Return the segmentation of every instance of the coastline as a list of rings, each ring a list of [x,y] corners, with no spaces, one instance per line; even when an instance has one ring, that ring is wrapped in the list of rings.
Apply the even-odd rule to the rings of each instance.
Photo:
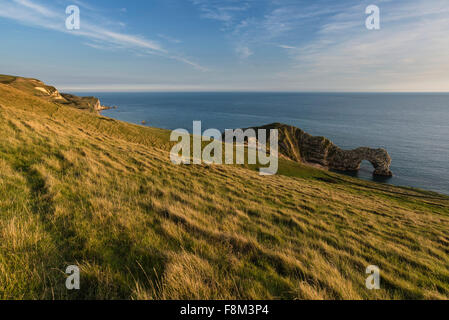
[[[447,194],[440,192],[412,186],[400,185],[393,184],[388,182],[390,178],[386,176],[383,180],[371,180],[354,176],[354,171],[349,171],[345,172],[337,170],[333,170],[328,167],[322,165],[318,163],[302,162],[301,165],[315,169],[320,170],[324,172],[335,173],[351,179],[352,183],[357,184],[357,181],[364,183],[370,183],[382,185],[390,186],[394,188],[398,188],[419,193],[425,193],[427,196],[423,196],[415,195],[418,197],[435,197],[435,199],[449,199],[449,194]],[[171,131],[167,129],[149,126],[147,123],[143,124],[139,124],[122,120],[117,119],[112,117],[106,116],[100,112],[99,115],[106,118],[113,120],[140,127],[152,128],[165,131]],[[279,158],[289,161],[293,161],[283,154],[279,154]],[[107,110],[118,109],[118,107],[103,109],[102,111]]]
[[[449,197],[428,192],[366,181],[312,167],[285,159],[279,159],[279,175],[260,177],[257,166],[192,166],[174,165],[170,160],[170,131],[141,126],[99,115],[91,110],[68,107],[0,83],[0,126],[4,134],[0,140],[2,201],[6,212],[0,220],[5,227],[4,245],[14,250],[14,260],[10,251],[0,253],[10,283],[2,289],[5,297],[47,299],[168,299],[191,298],[214,299],[306,299],[439,298],[449,297],[449,288],[442,280],[446,274],[448,254],[445,249],[448,220]],[[364,288],[365,267],[374,263],[382,268],[382,277],[399,280],[380,296]],[[79,265],[87,290],[75,292],[76,296],[67,296],[62,268],[73,263]],[[44,278],[55,284],[55,291],[49,291]],[[318,279],[322,285],[318,288],[312,287]],[[155,274],[149,284],[147,275]],[[435,284],[442,288],[435,292]],[[408,270],[400,274],[395,270]],[[416,285],[416,277],[422,280]]]
[[[364,145],[384,148],[391,154],[394,177],[387,180],[373,177],[370,164],[363,162],[362,169],[356,174],[348,172],[343,173],[365,181],[373,181],[398,186],[412,187],[449,195],[448,184],[443,183],[449,179],[449,173],[443,169],[447,166],[444,159],[446,151],[440,149],[441,155],[429,159],[428,153],[417,151],[427,149],[425,141],[420,138],[425,135],[421,133],[413,143],[413,147],[405,150],[409,143],[405,140],[421,131],[414,130],[405,136],[400,132],[395,139],[392,131],[399,132],[403,126],[399,125],[403,108],[393,108],[393,115],[398,114],[386,120],[382,117],[382,110],[366,109],[366,115],[361,120],[367,119],[368,122],[355,123],[350,120],[339,120],[345,117],[351,118],[355,109],[365,110],[359,106],[352,108],[347,105],[353,103],[351,94],[342,94],[333,96],[314,94],[276,94],[272,95],[249,93],[235,95],[231,93],[224,94],[178,93],[94,93],[107,103],[121,105],[119,110],[107,110],[101,115],[139,125],[145,120],[145,125],[164,129],[189,128],[193,120],[202,117],[207,126],[218,128],[222,131],[226,128],[234,128],[238,125],[246,129],[250,123],[256,126],[275,120],[297,126],[317,135],[325,135],[346,151]],[[319,110],[324,109],[319,114],[310,109],[299,107],[300,112],[287,107],[278,108],[273,118],[266,118],[266,114],[272,114],[272,110],[266,109],[267,103],[275,105],[288,102],[293,98],[313,104]],[[318,106],[330,103],[330,100],[339,102],[338,107],[343,115],[334,120],[324,113],[333,111]],[[385,95],[378,94],[379,98],[385,100],[384,104],[389,107],[391,99],[408,102],[410,98],[417,100],[415,95]],[[436,100],[432,95],[419,96],[423,103]],[[262,108],[251,116],[247,116],[250,110],[258,107]],[[369,124],[369,119],[378,119],[374,124]],[[357,99],[365,98],[364,94],[358,94]],[[437,96],[438,100],[446,101],[445,97]],[[232,107],[238,103],[243,109]],[[408,126],[403,130],[409,130],[415,126]],[[373,130],[381,123],[380,129]],[[197,101],[194,105],[188,101]],[[435,171],[443,174],[434,175]],[[372,95],[366,95],[367,100]],[[409,159],[413,159],[412,166]],[[177,115],[174,119],[172,113]]]
[[[410,94],[393,95],[389,94],[342,94],[323,95],[315,93],[305,94],[214,93],[203,94],[199,93],[95,93],[106,104],[120,104],[120,110],[107,110],[101,114],[140,125],[143,119],[150,126],[167,129],[186,128],[191,130],[192,121],[201,117],[206,128],[218,128],[221,132],[226,128],[244,128],[258,126],[276,121],[297,127],[315,136],[321,135],[329,138],[344,150],[349,150],[364,146],[387,149],[392,159],[391,171],[395,174],[387,183],[399,186],[414,187],[449,195],[449,170],[446,159],[449,158],[449,150],[442,145],[446,135],[436,126],[426,125],[431,121],[445,127],[445,120],[449,115],[444,106],[448,101],[447,95],[431,94],[420,95]],[[370,164],[363,162],[357,178],[367,181],[379,181],[371,176]],[[427,111],[423,114],[419,105],[427,105]]]

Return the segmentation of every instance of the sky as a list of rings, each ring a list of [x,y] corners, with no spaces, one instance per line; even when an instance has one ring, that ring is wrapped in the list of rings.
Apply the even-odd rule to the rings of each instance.
[[[66,91],[299,91],[353,92],[392,91],[449,92],[449,0],[189,0],[0,0],[0,74],[10,74],[37,78]],[[75,4],[80,10],[80,30],[66,29],[66,7]],[[371,4],[380,8],[380,30],[370,30],[366,26],[366,9]]]

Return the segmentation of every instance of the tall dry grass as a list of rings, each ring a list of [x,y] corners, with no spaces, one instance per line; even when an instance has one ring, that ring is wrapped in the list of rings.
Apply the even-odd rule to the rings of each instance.
[[[169,159],[168,131],[139,127],[50,103],[0,84],[0,299],[356,299],[449,299],[449,214],[449,199],[436,194],[361,181],[283,161],[280,170],[284,175],[261,177],[256,171],[236,166],[174,166]],[[81,268],[81,291],[65,290],[65,268],[74,263]],[[381,268],[381,290],[372,291],[365,289],[365,267],[375,264]]]

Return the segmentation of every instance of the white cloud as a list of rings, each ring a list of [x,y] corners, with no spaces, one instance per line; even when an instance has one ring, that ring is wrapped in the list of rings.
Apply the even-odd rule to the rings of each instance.
[[[102,48],[114,46],[117,48],[126,49],[141,50],[141,53],[148,54],[154,54],[166,57],[189,65],[201,71],[207,70],[199,64],[187,59],[182,56],[170,53],[157,42],[146,38],[142,36],[113,31],[109,28],[99,26],[83,19],[81,25],[81,29],[69,31],[65,27],[65,21],[66,17],[64,7],[57,11],[56,10],[40,4],[33,0],[16,0],[10,1],[0,0],[0,17],[14,20],[22,24],[30,26],[43,28],[87,38],[96,42],[87,44],[93,48]],[[86,6],[86,11],[88,6],[78,0],[75,2],[82,6]],[[98,43],[103,41],[103,44]]]
[[[352,91],[404,91],[408,90],[429,91],[449,91],[449,69],[447,31],[449,27],[449,7],[446,0],[384,0],[336,1],[324,0],[305,1],[295,0],[190,0],[198,9],[198,18],[214,20],[228,41],[221,49],[230,45],[239,59],[249,59],[257,53],[258,61],[243,63],[237,59],[228,64],[218,64],[213,73],[203,78],[205,83],[226,79],[229,83],[243,85],[250,83],[256,88],[295,90]],[[69,32],[83,38],[86,45],[95,49],[110,50],[126,49],[136,55],[155,55],[178,61],[201,71],[208,70],[190,58],[172,51],[170,44],[182,42],[165,34],[158,34],[156,41],[137,34],[129,34],[105,27],[109,25],[106,21],[91,18],[82,20],[82,30]],[[37,0],[0,0],[0,17],[13,19],[23,24],[64,32],[68,32],[64,27],[65,12],[44,6]],[[370,31],[365,28],[365,7],[373,2],[381,8],[381,31]],[[279,54],[283,48],[287,56]],[[193,78],[199,81],[201,74]],[[232,63],[236,66],[237,70],[232,69]]]
[[[246,46],[240,46],[238,47],[237,47],[235,51],[236,51],[237,55],[242,59],[246,59],[253,55],[254,53],[251,49]]]
[[[198,7],[201,12],[201,17],[207,19],[216,20],[225,23],[225,26],[229,27],[236,19],[239,14],[246,11],[249,7],[249,1],[235,0],[191,0],[194,5]]]
[[[165,40],[171,43],[173,43],[177,44],[182,43],[182,41],[173,37],[165,35],[166,34],[158,34],[157,36],[160,38]]]
[[[321,29],[317,37],[291,52],[293,70],[279,73],[279,77],[290,84],[303,89],[358,91],[449,91],[449,62],[447,55],[449,48],[446,31],[449,30],[448,10],[442,11],[437,10],[444,2],[439,0],[416,0],[407,4],[406,9],[397,3],[385,4],[381,8],[381,21],[382,29],[378,31],[369,31],[364,26],[364,18],[360,6],[354,7],[333,16]]]
[[[272,45],[286,50],[290,57],[290,63],[279,62],[279,71],[273,80],[284,85],[287,90],[390,91],[398,90],[449,91],[449,69],[447,31],[449,27],[449,8],[446,0],[374,1],[363,0],[353,4],[348,1],[334,2],[318,0],[310,4],[297,1],[283,0],[263,1],[254,2],[258,10],[267,12],[253,17],[248,9],[241,14],[235,14],[225,24],[227,34],[240,58],[247,58],[255,53],[249,48],[259,49]],[[365,26],[365,8],[374,2],[381,7],[381,31],[368,31]]]
[[[278,47],[285,49],[297,49],[297,47],[286,45],[278,45]]]
[[[178,61],[185,63],[195,68],[196,69],[204,72],[209,71],[209,69],[200,65],[199,64],[192,61],[184,57],[178,56],[173,56],[169,57],[171,58]]]
[[[53,11],[43,6],[33,2],[29,0],[12,0],[17,4],[30,9],[44,16],[49,17],[54,17],[58,15]]]

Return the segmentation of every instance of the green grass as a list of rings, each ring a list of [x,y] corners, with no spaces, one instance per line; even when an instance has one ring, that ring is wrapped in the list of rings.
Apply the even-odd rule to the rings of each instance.
[[[169,161],[169,131],[132,125],[50,102],[7,85],[0,84],[0,298],[5,299],[283,299],[449,299],[449,198],[435,193],[363,181],[281,159],[278,176],[259,177],[256,166],[175,166]],[[65,267],[76,263],[81,269],[81,291],[65,290]],[[365,288],[365,268],[373,263],[381,268],[381,290],[371,292]]]

